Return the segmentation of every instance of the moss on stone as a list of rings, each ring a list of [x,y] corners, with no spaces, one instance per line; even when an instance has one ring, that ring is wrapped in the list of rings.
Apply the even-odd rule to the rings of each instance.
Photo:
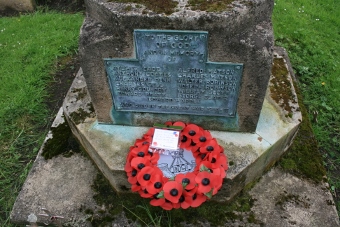
[[[301,197],[298,195],[292,194],[288,194],[286,193],[278,197],[276,202],[275,205],[280,207],[280,208],[284,210],[284,205],[287,203],[293,203],[297,205],[301,206],[305,208],[310,208],[310,205],[309,200],[306,196],[305,198]]]
[[[46,159],[50,159],[58,155],[63,154],[64,157],[69,157],[76,153],[80,152],[79,145],[73,136],[71,132],[71,130],[63,115],[64,121],[64,123],[60,124],[56,127],[51,127],[52,138],[50,138],[46,141],[42,150],[42,156]]]
[[[128,219],[136,221],[140,221],[140,219],[149,224],[151,221],[145,209],[147,209],[155,217],[161,217],[161,226],[180,226],[182,222],[194,224],[208,221],[213,226],[223,225],[227,222],[232,222],[236,220],[241,220],[253,223],[258,223],[251,210],[254,201],[247,192],[243,192],[230,203],[221,203],[213,201],[208,201],[197,208],[190,208],[185,210],[181,209],[174,209],[170,211],[164,211],[162,208],[149,205],[149,200],[142,198],[136,193],[122,193],[118,194],[111,186],[107,179],[101,174],[98,174],[92,186],[95,193],[94,198],[98,206],[106,208],[105,212],[95,212],[87,210],[86,214],[93,214],[88,220],[95,226],[104,226],[111,223],[116,218],[114,217],[124,211]],[[169,222],[169,217],[171,218],[171,222]],[[137,214],[138,218],[134,215]]]
[[[89,110],[87,111],[81,108],[78,108],[78,110],[71,113],[70,116],[70,117],[75,124],[79,124],[84,122],[86,118],[91,117],[92,117],[94,113],[94,109],[92,103],[89,103],[87,107],[88,107]]]
[[[198,10],[210,12],[220,12],[225,11],[231,8],[232,7],[231,4],[234,0],[209,0],[211,1],[203,0],[189,0],[188,2],[192,9],[194,10]]]
[[[112,2],[131,3],[135,3],[145,5],[146,8],[156,13],[163,13],[168,15],[174,12],[174,10],[178,3],[176,1],[170,0],[108,0],[108,2]],[[125,11],[129,11],[132,9],[132,5],[131,7],[127,7],[126,6]],[[139,7],[138,7],[136,8],[141,8]]]
[[[77,93],[77,97],[76,99],[77,101],[82,99],[87,96],[87,92],[86,89],[82,88],[73,88],[72,91],[73,93]]]
[[[272,99],[282,108],[287,112],[286,117],[290,117],[291,118],[293,114],[291,113],[293,112],[295,107],[290,104],[292,103],[296,103],[295,98],[296,98],[292,90],[290,80],[287,78],[290,76],[283,58],[274,58],[273,61],[272,74],[272,78],[270,81],[270,94]]]
[[[298,97],[300,110],[302,114],[302,121],[298,132],[294,140],[292,145],[279,162],[280,166],[292,173],[300,176],[304,176],[318,182],[322,181],[323,177],[326,175],[326,171],[323,165],[322,156],[318,149],[318,144],[312,130],[311,122],[310,122],[306,108],[303,103],[301,94],[295,82],[293,82]]]

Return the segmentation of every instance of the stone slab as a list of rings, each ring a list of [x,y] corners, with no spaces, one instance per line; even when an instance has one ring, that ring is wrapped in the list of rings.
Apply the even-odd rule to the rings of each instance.
[[[78,154],[73,155],[69,159],[60,155],[52,159],[46,160],[41,155],[43,146],[42,146],[27,178],[15,203],[10,217],[12,221],[18,224],[23,224],[27,222],[27,219],[30,214],[37,215],[43,213],[41,208],[45,208],[50,211],[55,215],[64,216],[64,222],[72,223],[74,221],[78,223],[86,219],[86,214],[80,212],[81,207],[88,207],[97,210],[94,199],[92,198],[94,194],[90,186],[98,172],[95,167],[89,159]],[[56,127],[60,124],[64,123],[65,119],[61,108],[58,113],[52,127]],[[47,222],[48,218],[39,218],[39,222]],[[45,140],[53,137],[50,131]]]
[[[307,180],[299,178],[283,171],[279,168],[273,168],[267,173],[261,179],[250,192],[250,194],[255,200],[254,205],[251,209],[254,213],[256,217],[260,219],[267,226],[308,226],[312,227],[323,226],[339,226],[339,218],[327,183],[316,184]]]
[[[163,121],[170,120],[179,120],[196,123],[207,129],[216,130],[250,132],[255,132],[270,75],[272,60],[273,34],[272,30],[271,17],[273,6],[273,0],[241,1],[232,1],[231,9],[223,12],[210,12],[194,11],[185,5],[188,1],[182,1],[178,9],[170,15],[159,14],[149,11],[145,11],[145,7],[134,4],[117,3],[104,0],[86,0],[87,16],[81,29],[79,51],[82,59],[81,64],[89,91],[97,116],[98,122],[113,124],[117,123],[112,115],[113,110],[112,99],[103,60],[105,58],[120,58],[129,59],[134,58],[133,30],[138,29],[205,31],[209,33],[208,48],[208,60],[212,62],[224,62],[243,63],[244,67],[236,112],[236,116],[233,121],[225,117],[208,117],[198,122],[199,118],[195,116],[177,114],[172,116],[153,113],[143,113],[133,112],[127,117],[125,125],[142,126],[152,126],[155,119]],[[126,11],[127,6],[130,10]]]
[[[39,153],[21,191],[17,198],[10,216],[12,222],[19,225],[28,224],[28,217],[36,217],[39,224],[48,220],[37,215],[41,213],[41,207],[47,208],[53,215],[58,215],[65,217],[60,221],[66,226],[71,226],[92,227],[91,223],[86,219],[91,218],[91,214],[85,214],[83,207],[96,211],[105,212],[106,208],[98,205],[92,197],[95,193],[91,187],[95,177],[99,172],[88,158],[78,154],[72,156],[67,158],[60,155],[49,160],[44,159]],[[274,168],[266,173],[262,178],[249,192],[252,198],[255,202],[251,209],[255,216],[254,218],[262,224],[248,223],[247,218],[245,218],[226,223],[225,226],[275,226],[279,227],[294,226],[308,227],[313,226],[335,227],[339,226],[339,218],[337,214],[331,194],[328,189],[328,185],[324,183],[320,184],[315,184],[287,173],[278,168]],[[132,222],[125,217],[124,213],[120,213],[116,218],[109,226],[141,226],[136,223]],[[63,123],[62,108],[56,118],[55,122]],[[195,224],[195,226],[199,226],[210,227],[209,222]],[[193,224],[183,224],[183,226],[194,226]],[[238,215],[244,215],[241,211]],[[46,139],[51,138],[50,134]]]

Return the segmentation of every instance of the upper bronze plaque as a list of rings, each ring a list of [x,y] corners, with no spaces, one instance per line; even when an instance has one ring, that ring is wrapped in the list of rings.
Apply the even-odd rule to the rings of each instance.
[[[223,62],[207,62],[207,48],[208,32],[200,31],[145,30],[135,30],[134,34],[136,55],[136,59],[104,59],[109,81],[115,109],[117,111],[143,112],[214,116],[235,117],[238,97],[238,93],[242,76],[243,64],[238,64]]]

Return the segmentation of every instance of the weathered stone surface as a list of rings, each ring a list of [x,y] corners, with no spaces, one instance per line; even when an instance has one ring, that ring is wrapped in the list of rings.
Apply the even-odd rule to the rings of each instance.
[[[193,11],[186,7],[181,7],[174,13],[168,16],[154,13],[143,14],[143,7],[137,8],[135,4],[129,4],[132,11],[125,11],[127,4],[108,2],[101,0],[86,0],[87,12],[87,17],[81,29],[80,45],[79,49],[82,60],[82,66],[95,111],[99,122],[104,123],[113,123],[111,116],[112,100],[103,61],[104,58],[134,58],[133,29],[201,30],[209,33],[208,47],[209,53],[208,61],[221,62],[229,62],[244,63],[244,68],[238,102],[236,124],[232,124],[227,127],[223,126],[229,124],[226,118],[208,118],[199,122],[202,126],[208,129],[250,132],[255,132],[271,71],[273,38],[271,19],[273,0],[243,1],[234,1],[230,10],[221,13]],[[198,117],[187,115],[172,115],[131,113],[130,119],[131,125],[150,126],[156,121],[173,120],[181,120],[196,123]]]
[[[35,0],[0,0],[0,14],[4,13],[5,14],[10,14],[13,12],[31,12],[35,9],[36,3],[35,5]]]
[[[321,226],[328,227],[339,226],[339,220],[332,196],[328,188],[328,184],[323,183],[317,184],[299,178],[290,174],[283,172],[280,168],[275,168],[266,173],[262,178],[250,192],[250,193],[255,201],[252,210],[257,218],[267,226]]]
[[[230,166],[227,173],[227,182],[219,193],[212,198],[219,201],[228,201],[244,188],[244,186],[259,178],[266,169],[278,160],[290,145],[297,131],[302,118],[301,114],[298,110],[297,100],[291,100],[291,105],[295,105],[295,109],[290,116],[286,117],[285,110],[280,107],[278,103],[270,98],[270,89],[268,89],[266,97],[264,101],[256,132],[254,133],[242,133],[219,131],[211,131],[212,135],[224,149],[229,161]],[[99,168],[115,189],[119,192],[124,192],[131,187],[127,181],[124,170],[126,156],[130,146],[149,129],[146,127],[128,126],[105,124],[98,123],[94,113],[87,107],[91,106],[84,77],[80,70],[64,102],[64,112],[73,133],[78,139]],[[87,112],[89,116],[85,116],[81,122],[77,120],[77,113]],[[293,93],[295,93],[293,85],[291,87]],[[291,77],[288,73],[286,77]],[[77,91],[81,91],[81,96]]]
[[[90,186],[98,172],[89,159],[78,154],[72,156],[67,158],[60,155],[52,159],[46,160],[41,156],[42,148],[41,148],[32,168],[19,195],[16,200],[10,217],[13,222],[22,224],[27,221],[29,214],[37,215],[43,213],[41,208],[45,208],[50,211],[53,215],[63,216],[65,218],[64,222],[83,224],[80,226],[86,226],[86,214],[80,211],[82,207],[87,207],[94,210],[97,209],[95,202],[92,197],[94,195]],[[56,127],[61,124],[66,120],[62,116],[63,112],[61,108],[52,127]],[[47,222],[48,218],[39,217],[38,222]],[[53,136],[50,134],[50,132],[45,141]]]

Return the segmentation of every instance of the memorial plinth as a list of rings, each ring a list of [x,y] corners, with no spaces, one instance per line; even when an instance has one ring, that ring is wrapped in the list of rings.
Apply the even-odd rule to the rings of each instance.
[[[153,13],[141,5],[111,2],[100,0],[86,0],[87,16],[81,29],[79,53],[82,59],[82,68],[97,117],[99,123],[138,126],[153,126],[154,122],[177,121],[192,122],[206,129],[226,131],[255,132],[271,71],[273,38],[271,19],[273,0],[247,1],[234,1],[222,12],[213,12],[193,11],[184,0],[171,15]],[[104,59],[120,60],[130,68],[136,67],[133,73],[135,80],[126,81],[124,76],[112,78],[115,73],[108,77]],[[118,94],[122,99],[113,100]],[[152,93],[145,89],[152,89]]]

